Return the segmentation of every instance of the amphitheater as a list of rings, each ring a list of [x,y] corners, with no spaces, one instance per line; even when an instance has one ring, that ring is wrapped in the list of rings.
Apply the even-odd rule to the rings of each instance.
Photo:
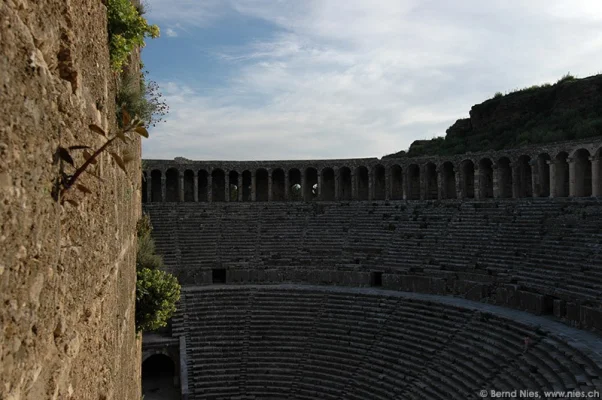
[[[151,216],[157,248],[170,272],[175,273],[183,286],[182,300],[168,330],[143,337],[143,377],[147,369],[147,385],[158,384],[157,370],[167,370],[175,399],[462,399],[495,398],[518,389],[515,398],[596,398],[602,390],[602,179],[602,139],[595,139],[439,158],[384,158],[296,161],[236,161],[144,160],[143,209]],[[152,393],[168,389],[155,387]]]

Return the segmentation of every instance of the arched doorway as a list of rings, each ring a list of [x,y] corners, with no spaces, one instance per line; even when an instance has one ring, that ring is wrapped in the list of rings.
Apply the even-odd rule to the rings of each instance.
[[[179,400],[181,397],[179,387],[179,379],[175,365],[171,358],[163,354],[154,354],[145,360],[142,364],[142,393],[145,400]]]

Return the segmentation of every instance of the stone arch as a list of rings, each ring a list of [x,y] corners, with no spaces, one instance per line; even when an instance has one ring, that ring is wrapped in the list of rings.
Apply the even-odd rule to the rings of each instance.
[[[466,159],[461,162],[460,167],[461,174],[460,175],[460,184],[461,198],[466,198],[470,199],[475,197],[474,184],[474,178],[475,168],[474,163],[471,159]]]
[[[497,184],[500,198],[512,198],[513,194],[512,192],[513,180],[512,174],[511,163],[508,157],[501,157],[497,163],[498,180]]]
[[[228,175],[229,175],[229,179],[228,180],[229,184],[229,188],[228,192],[229,196],[229,201],[234,202],[238,201],[239,197],[239,193],[240,189],[239,184],[239,173],[236,171],[230,171]]]
[[[283,169],[279,168],[272,171],[272,201],[285,201],[285,174]]]
[[[484,158],[479,161],[479,198],[482,199],[493,198],[494,195],[493,190],[493,161],[489,158]]]
[[[209,180],[209,176],[208,171],[204,170],[198,170],[198,202],[207,202],[209,199],[208,192],[209,186],[208,184]]]
[[[165,202],[175,202],[179,201],[179,171],[174,168],[169,168],[166,172],[166,197]]]
[[[187,202],[193,202],[194,200],[194,172],[191,170],[185,170],[184,173],[184,201]]]
[[[425,180],[425,200],[436,200],[438,197],[438,190],[437,169],[435,163],[429,162],[424,166]]]
[[[333,169],[329,167],[322,169],[321,174],[321,200],[330,201],[335,201],[335,174]]]
[[[267,170],[262,168],[256,170],[256,195],[255,200],[259,202],[268,201],[269,197],[269,189],[268,184],[269,174]]]
[[[379,164],[373,168],[373,174],[374,196],[374,200],[385,200],[386,196],[386,178],[385,167]]]
[[[303,200],[302,182],[300,170],[296,168],[292,168],[288,171],[289,179],[289,199],[293,201],[299,201]]]
[[[357,200],[369,200],[369,173],[367,167],[363,166],[357,167],[355,172],[356,178],[357,196]]]
[[[408,200],[420,200],[420,169],[418,165],[414,164],[410,164],[408,167],[408,185],[407,196],[406,196]]]
[[[390,181],[391,189],[391,199],[398,200],[403,199],[403,171],[400,165],[394,164],[396,165],[391,166],[390,175],[391,183]]]
[[[147,172],[143,170],[142,174],[141,187],[141,197],[142,203],[145,203],[149,202],[147,190],[148,190],[148,182],[149,178]]]
[[[248,202],[252,201],[252,194],[251,196],[252,188],[252,175],[251,171],[247,170],[245,170],[242,174],[242,201],[244,202]]]
[[[155,353],[143,361],[141,370],[142,380],[142,395],[151,396],[155,398],[168,399],[176,399],[180,398],[179,381],[179,376],[178,369],[172,358],[165,354],[161,353]]]
[[[317,169],[312,167],[308,167],[305,171],[304,188],[303,186],[304,194],[304,201],[310,201],[316,198],[319,190],[318,185],[318,174]]]
[[[542,153],[538,155],[535,166],[536,170],[535,196],[540,197],[550,197],[550,172],[549,163],[551,159],[550,155],[546,153]]]
[[[590,153],[588,150],[581,148],[573,153],[574,173],[570,176],[571,183],[573,186],[572,194],[576,197],[587,197],[592,195],[592,164],[590,158]]]
[[[346,167],[339,168],[339,189],[340,193],[339,196],[341,200],[352,200],[352,176],[350,168]]]
[[[225,202],[225,172],[221,169],[218,168],[213,170],[211,175],[212,177],[212,184],[211,188],[212,194],[212,202]]]
[[[531,158],[527,155],[521,155],[518,159],[515,167],[516,171],[514,175],[516,180],[514,184],[516,188],[517,197],[520,198],[532,197],[532,175]]]
[[[162,174],[160,170],[151,170],[151,197],[150,202],[163,202],[162,193]]]
[[[452,162],[447,161],[442,164],[441,168],[442,188],[442,199],[457,199],[456,186],[456,176],[454,166]]]

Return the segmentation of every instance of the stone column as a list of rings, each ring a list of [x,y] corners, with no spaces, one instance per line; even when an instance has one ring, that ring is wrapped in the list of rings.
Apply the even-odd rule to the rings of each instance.
[[[577,192],[577,186],[576,188],[577,183],[576,178],[576,169],[575,160],[572,158],[567,158],[567,161],[569,169],[569,197],[575,197]]]
[[[316,200],[320,201],[321,199],[322,201],[322,191],[323,193],[322,186],[322,170],[319,170],[317,176],[317,185],[318,185],[317,189],[317,193]]]
[[[269,169],[267,170],[268,174],[267,180],[268,194],[268,201],[273,201],[273,197],[272,184],[273,186],[272,177],[272,169]]]
[[[539,173],[539,166],[536,161],[531,167],[531,176],[532,194],[532,198],[536,198],[540,196],[541,189],[542,187],[541,183],[542,183],[541,177]]]
[[[520,197],[519,190],[520,189],[518,185],[519,178],[518,167],[514,163],[510,163],[510,169],[512,172],[512,198],[517,199]]]
[[[500,170],[497,164],[493,162],[492,167],[492,174],[493,196],[495,199],[500,198],[500,195],[501,191],[499,186],[500,178],[499,179]]]
[[[457,200],[461,200],[464,198],[464,194],[462,188],[461,182],[462,176],[459,170],[459,168],[455,168],[454,170],[455,176],[456,196]]]
[[[374,181],[374,169],[370,168],[366,168],[368,169],[368,200],[370,201],[374,200],[375,196],[374,195],[375,186]]]
[[[356,179],[356,174],[354,170],[351,172],[351,176],[352,194],[352,200],[358,200],[358,187]]]
[[[198,202],[199,201],[198,194],[198,171],[194,171],[193,174],[193,190],[194,202]]]
[[[557,196],[556,189],[556,167],[555,162],[551,161],[552,160],[547,160],[546,163],[547,163],[549,167],[550,182],[550,198],[553,198]]]
[[[427,197],[427,189],[428,183],[426,177],[426,165],[420,165],[419,168],[419,180],[420,196],[420,200],[424,201]]]
[[[184,173],[181,171],[179,171],[179,179],[178,183],[179,200],[180,202],[184,202]]]
[[[240,173],[241,174],[237,174],[237,179],[236,183],[237,189],[237,200],[238,202],[242,202],[243,200],[243,191],[244,191],[242,183],[243,179],[242,178],[242,174]]]
[[[602,185],[600,173],[600,157],[590,157],[592,170],[592,197],[598,197],[602,196]]]
[[[305,192],[306,190],[305,185],[306,181],[305,176],[305,171],[301,170],[300,175],[301,194],[301,200],[304,201],[306,200]]]
[[[474,166],[473,184],[474,196],[475,201],[476,200],[480,200],[481,198],[481,170],[478,166],[478,164]]]
[[[208,168],[207,171],[207,202],[212,202],[212,189],[213,191],[212,184],[212,168]]]
[[[164,172],[162,170],[161,173],[161,196],[162,196],[161,200],[162,202],[166,202],[166,176]]]
[[[289,200],[290,180],[289,171],[286,171],[285,169],[284,189],[284,200],[287,201]]]
[[[254,202],[256,201],[256,173],[257,172],[253,171],[251,173],[251,201]]]
[[[444,191],[444,186],[445,184],[443,175],[442,171],[440,167],[436,167],[437,181],[437,196],[438,200],[440,200],[444,199],[443,193]]]
[[[391,168],[389,167],[390,168],[385,167],[385,200],[389,200],[393,197],[392,194],[392,189],[391,172]]]
[[[146,183],[146,190],[147,202],[152,202],[152,175],[147,173],[146,178],[147,182]]]
[[[409,185],[409,174],[408,169],[407,167],[402,169],[402,197],[405,201],[406,200],[408,199],[410,186]]]
[[[224,170],[224,176],[225,188],[224,187],[225,194],[225,202],[229,202],[230,200],[230,179],[229,172],[228,170]]]
[[[340,190],[340,169],[337,167],[334,168],[335,191],[334,195],[335,201],[340,201],[341,197]]]

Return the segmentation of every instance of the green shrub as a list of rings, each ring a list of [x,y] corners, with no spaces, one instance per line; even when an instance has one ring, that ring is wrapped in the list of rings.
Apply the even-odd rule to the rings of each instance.
[[[158,25],[149,25],[146,19],[142,17],[136,7],[132,4],[130,0],[108,0],[108,25],[111,65],[115,71],[122,71],[123,65],[126,64],[128,56],[136,46],[144,47],[145,43],[145,37],[149,37],[154,38],[159,37],[160,31]]]
[[[557,82],[558,83],[566,82],[567,81],[571,81],[576,79],[577,78],[569,73],[571,72],[568,72],[568,73],[562,76]]]
[[[137,331],[151,331],[166,326],[168,320],[175,311],[175,303],[180,299],[180,286],[175,276],[162,270],[163,264],[162,256],[155,254],[155,243],[151,236],[152,228],[148,215],[144,215],[137,223],[138,247],[136,263],[137,274],[136,291],[136,313],[135,318]]]
[[[135,318],[136,328],[139,331],[151,331],[166,326],[168,319],[172,316],[176,309],[175,304],[180,298],[180,286],[175,276],[161,270],[144,268],[137,271],[136,295],[136,314]]]
[[[493,98],[498,98],[503,97],[503,93],[498,91],[498,92],[495,93]]]
[[[122,76],[116,96],[117,111],[124,107],[131,115],[137,116],[148,126],[153,126],[162,121],[164,116],[169,112],[169,108],[164,100],[157,83],[146,79],[147,73],[127,73]]]

